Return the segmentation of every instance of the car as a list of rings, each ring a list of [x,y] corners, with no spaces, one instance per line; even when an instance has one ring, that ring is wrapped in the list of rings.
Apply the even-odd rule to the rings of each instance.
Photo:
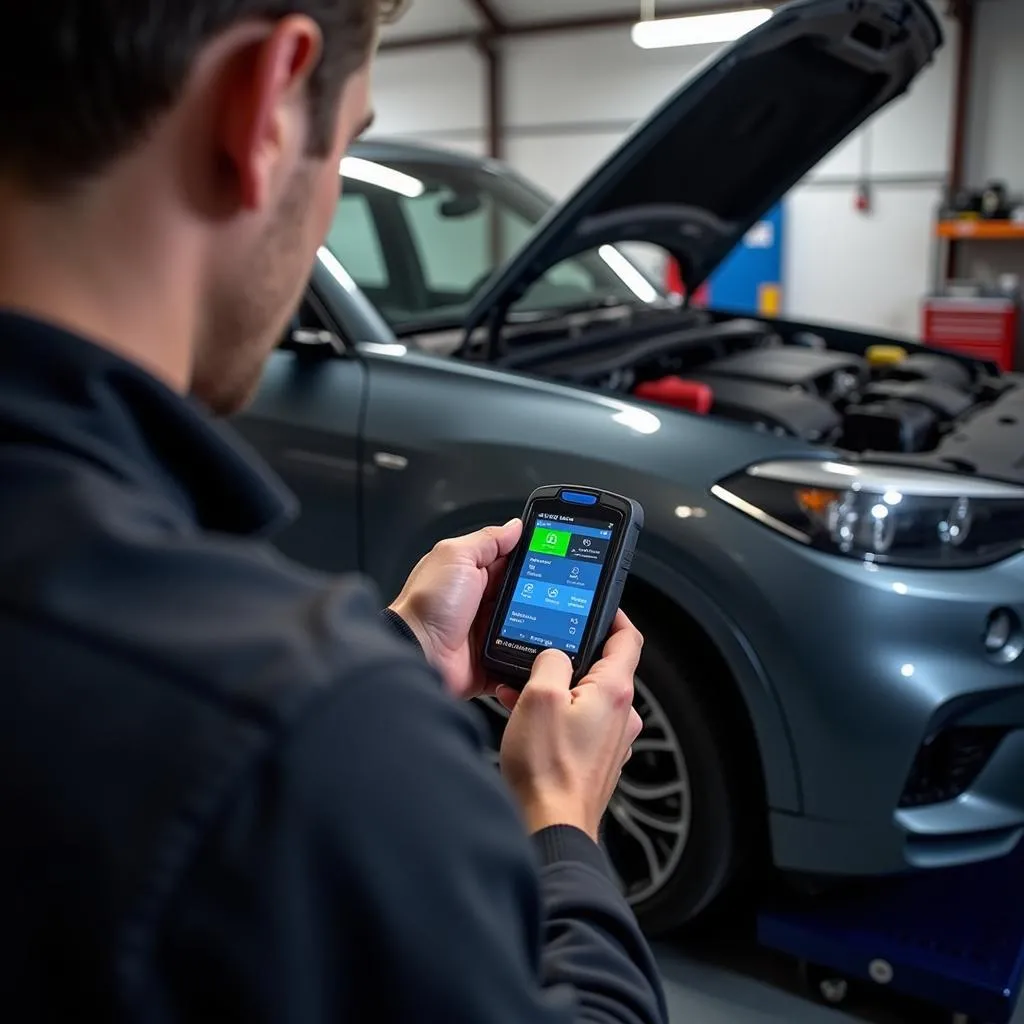
[[[704,309],[666,293],[651,248],[676,262],[690,295],[801,177],[866,120],[906,91],[943,43],[941,28],[926,0],[796,0],[705,64],[566,200],[558,203],[500,163],[396,142],[363,142],[345,159],[343,197],[300,308],[238,428],[298,495],[304,512],[278,540],[284,553],[319,570],[365,572],[389,599],[417,559],[440,539],[510,518],[539,484],[562,483],[615,490],[642,502],[647,519],[622,604],[647,637],[636,681],[636,702],[645,724],[607,814],[603,841],[624,891],[651,935],[693,921],[747,872],[769,865],[799,880],[882,876],[996,858],[1015,848],[1024,833],[1024,456],[1024,378],[964,356],[851,329]],[[496,743],[503,724],[498,706],[480,704]]]

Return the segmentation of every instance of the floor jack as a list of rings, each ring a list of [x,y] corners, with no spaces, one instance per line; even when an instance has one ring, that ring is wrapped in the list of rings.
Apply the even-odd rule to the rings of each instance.
[[[759,915],[757,924],[759,944],[796,958],[810,996],[830,1004],[848,1004],[856,993],[909,997],[917,1008],[910,1019],[930,1018],[960,1024],[1007,1024],[1013,1016],[1024,978],[1024,848],[999,861],[864,883],[849,889],[768,908]]]

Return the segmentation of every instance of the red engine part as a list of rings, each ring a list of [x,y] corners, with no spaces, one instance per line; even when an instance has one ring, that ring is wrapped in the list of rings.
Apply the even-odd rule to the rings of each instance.
[[[673,294],[683,295],[685,292],[685,286],[682,279],[680,268],[678,262],[673,259],[669,259],[666,269],[666,289]]]
[[[666,289],[670,294],[685,295],[686,289],[682,279],[680,268],[678,262],[670,258],[667,262],[666,268],[665,285]],[[705,308],[710,304],[711,294],[709,282],[705,282],[694,293],[691,301],[691,305],[698,308]]]
[[[668,376],[663,378],[638,385],[634,390],[634,394],[638,397],[683,409],[701,415],[706,415],[710,412],[714,402],[714,395],[711,387],[704,383],[688,381],[678,376]]]

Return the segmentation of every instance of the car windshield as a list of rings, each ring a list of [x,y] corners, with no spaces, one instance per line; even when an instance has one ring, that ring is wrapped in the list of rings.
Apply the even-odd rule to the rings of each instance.
[[[468,311],[475,295],[493,272],[516,251],[552,206],[552,200],[514,173],[461,162],[373,160],[351,156],[342,165],[343,191],[325,244],[393,328],[399,334],[428,328],[457,325]],[[661,293],[655,279],[620,250],[609,245],[556,265],[532,286],[513,309],[522,314],[553,313],[572,308],[655,301]]]

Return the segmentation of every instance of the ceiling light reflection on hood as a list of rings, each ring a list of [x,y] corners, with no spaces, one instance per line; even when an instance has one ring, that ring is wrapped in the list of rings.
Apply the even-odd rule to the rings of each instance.
[[[425,186],[422,181],[386,165],[361,158],[348,156],[341,161],[340,170],[343,177],[374,185],[410,198],[418,198],[424,194]]]
[[[600,257],[630,290],[643,302],[652,303],[658,300],[658,293],[653,286],[644,276],[624,255],[611,245],[600,246],[599,253]]]
[[[658,432],[661,427],[661,421],[656,415],[640,408],[623,405],[618,412],[612,415],[613,421],[638,433],[646,435]]]
[[[632,40],[637,46],[645,49],[731,42],[738,39],[770,18],[773,11],[765,7],[712,14],[643,20],[635,24],[631,30]]]

